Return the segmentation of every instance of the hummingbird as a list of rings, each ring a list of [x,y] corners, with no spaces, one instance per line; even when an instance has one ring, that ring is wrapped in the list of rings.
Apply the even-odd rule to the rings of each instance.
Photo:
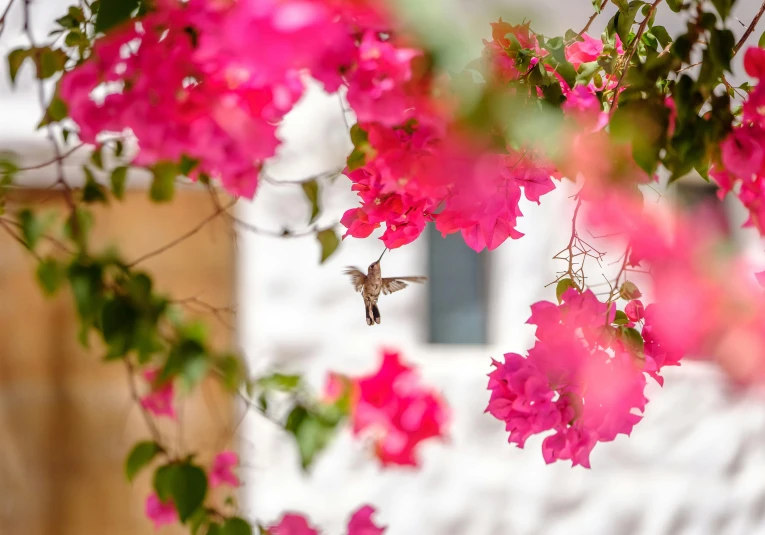
[[[415,277],[396,277],[382,278],[381,273],[380,262],[387,249],[386,247],[378,260],[369,265],[367,275],[357,268],[351,266],[347,267],[344,273],[350,276],[355,290],[361,293],[364,300],[367,325],[371,326],[375,323],[380,324],[381,318],[377,303],[379,296],[381,292],[386,295],[401,290],[408,286],[406,282],[422,283],[428,278],[423,276]]]

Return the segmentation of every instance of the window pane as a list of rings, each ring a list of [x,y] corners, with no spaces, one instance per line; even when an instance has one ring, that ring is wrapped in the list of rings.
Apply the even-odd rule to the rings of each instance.
[[[487,327],[486,252],[478,254],[467,246],[459,233],[449,235],[444,239],[431,223],[427,229],[429,284],[429,339],[430,343],[449,344],[485,344]]]
[[[729,215],[726,210],[725,204],[717,198],[717,186],[700,181],[677,182],[677,196],[681,207],[689,210],[697,216],[703,215],[706,222],[711,224],[720,234],[732,242],[733,238]]]

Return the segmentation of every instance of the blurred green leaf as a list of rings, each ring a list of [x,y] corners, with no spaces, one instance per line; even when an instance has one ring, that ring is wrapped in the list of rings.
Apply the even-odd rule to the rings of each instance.
[[[723,21],[728,17],[733,6],[734,0],[712,0],[712,3]]]
[[[640,333],[635,329],[622,326],[618,328],[619,337],[623,341],[636,353],[641,356],[644,354],[644,341]]]
[[[160,445],[153,441],[144,441],[136,444],[131,451],[126,460],[125,471],[128,482],[132,482],[136,475],[147,465],[153,460],[156,455],[163,451]]]
[[[53,50],[49,47],[39,47],[31,50],[31,56],[34,60],[37,67],[37,77],[40,79],[47,79],[64,70],[68,57],[66,53],[60,49]]]
[[[559,281],[556,286],[556,296],[559,303],[562,301],[562,296],[568,289],[573,288],[579,291],[579,287],[572,279],[568,278],[564,278]]]
[[[237,517],[233,517],[226,520],[223,525],[220,532],[221,535],[252,535],[252,529],[251,525],[241,518]]]
[[[101,0],[95,24],[95,32],[105,32],[118,25],[128,20],[133,12],[139,8],[139,0]]]
[[[624,325],[628,324],[630,320],[629,319],[625,312],[618,310],[615,313],[615,318],[613,322],[615,324],[620,325]]]
[[[151,171],[153,175],[153,179],[150,190],[150,199],[156,202],[166,202],[172,200],[174,194],[175,184],[175,180],[178,175],[178,169],[176,165],[170,162],[159,162],[152,167]]]
[[[154,487],[161,501],[172,499],[175,504],[181,522],[185,523],[203,504],[207,491],[207,477],[202,469],[189,463],[172,463],[161,467],[155,472]]]
[[[311,206],[311,216],[309,222],[310,225],[316,220],[320,213],[320,207],[319,202],[320,196],[319,191],[320,191],[318,182],[315,179],[301,184],[303,191]]]
[[[314,414],[310,412],[304,407],[300,405],[296,405],[289,415],[284,428],[295,437],[298,447],[300,455],[302,469],[307,470],[315,459],[316,455],[324,449],[331,439],[334,432],[334,427],[327,424],[321,420]]]
[[[110,175],[110,179],[112,191],[115,197],[120,200],[124,199],[125,190],[128,168],[125,166],[120,166],[113,169]]]
[[[221,376],[221,380],[225,388],[230,392],[237,392],[245,375],[244,366],[239,357],[235,355],[224,355],[217,360],[215,365]]]
[[[86,181],[82,191],[82,201],[87,204],[99,202],[98,203],[108,204],[108,199],[105,187],[97,182],[91,170],[87,167],[83,167],[83,170],[86,177]]]
[[[651,33],[655,36],[659,43],[662,49],[666,48],[670,44],[672,43],[672,39],[669,35],[665,27],[656,25],[651,29]]]
[[[24,61],[31,56],[32,51],[29,49],[18,48],[10,52],[7,57],[9,68],[9,75],[12,85],[15,83],[16,77],[19,70]]]
[[[29,209],[25,208],[18,213],[18,219],[22,232],[22,236],[26,244],[30,249],[34,249],[38,241],[45,233],[47,225],[43,219],[35,214]]]
[[[37,279],[44,293],[49,296],[54,295],[65,278],[65,271],[63,266],[56,260],[52,258],[45,258],[38,264],[36,272]]]
[[[321,258],[320,263],[324,263],[337,249],[340,243],[340,241],[334,229],[327,229],[317,232],[316,236],[321,246]]]
[[[619,292],[621,298],[629,301],[637,299],[641,297],[642,295],[638,288],[635,284],[630,281],[625,281],[621,287]]]
[[[287,375],[279,373],[274,373],[274,374],[258,379],[257,385],[266,390],[278,390],[288,392],[294,390],[299,386],[301,378],[299,375]]]

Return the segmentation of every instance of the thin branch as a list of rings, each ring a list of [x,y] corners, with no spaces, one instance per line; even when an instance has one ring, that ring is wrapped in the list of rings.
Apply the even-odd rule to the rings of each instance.
[[[600,5],[599,9],[594,13],[592,15],[588,20],[588,21],[581,31],[577,35],[580,37],[589,30],[590,26],[597,17],[603,10],[607,4],[609,0],[604,0]]]
[[[204,219],[196,226],[187,232],[163,246],[157,249],[143,255],[127,265],[131,268],[140,263],[148,259],[158,255],[166,251],[188,239],[200,231],[210,222],[219,216],[236,203],[236,198],[226,206],[220,206],[211,214]]]
[[[318,180],[336,177],[342,173],[343,168],[335,168],[337,169],[328,170],[305,178],[293,180],[278,180],[269,175],[265,170],[261,170],[260,177],[265,181],[273,185],[299,185],[313,181]]]
[[[62,153],[55,134],[53,122],[49,122],[46,126],[47,136],[54,150],[55,157],[54,160],[57,170],[57,183],[63,185],[65,192],[65,199],[72,213],[72,233],[75,237],[79,236],[80,229],[78,220],[75,216],[76,209],[76,205],[72,194],[72,190],[65,178]],[[30,9],[31,0],[24,0],[24,31],[32,47],[36,48],[34,36],[32,31]],[[41,108],[46,115],[48,107],[45,92],[44,80],[38,80],[38,97]]]
[[[4,219],[0,219],[0,225],[13,239],[19,243],[33,255],[38,261],[42,261],[42,259],[21,237],[17,235]]]
[[[609,118],[612,117],[616,109],[619,96],[619,91],[622,85],[629,67],[632,58],[639,47],[640,40],[649,20],[662,0],[656,0],[651,5],[645,17],[639,26],[636,34],[629,51],[626,55],[623,69],[616,86],[613,99],[609,113]]]
[[[128,377],[128,381],[131,397],[138,406],[148,428],[154,440],[158,445],[161,441],[161,436],[158,427],[141,403],[137,390],[133,365],[126,359],[124,360]]]
[[[74,254],[74,252],[70,249],[60,240],[54,237],[47,234],[43,234],[40,238],[49,241],[57,247],[68,254]],[[11,219],[0,216],[0,223],[5,224],[12,225],[18,228],[21,228],[21,223]]]
[[[315,226],[301,231],[295,231],[287,229],[280,231],[260,228],[250,223],[244,221],[230,214],[226,213],[225,216],[234,223],[249,231],[257,234],[279,238],[296,238],[311,235],[315,233],[333,229],[336,227],[336,223],[328,226],[322,227]]]
[[[733,55],[735,56],[747,40],[754,30],[760,19],[765,11],[765,2],[764,0],[758,12],[746,30],[741,38],[735,46],[733,50]]]
[[[196,296],[184,299],[171,301],[173,303],[185,307],[194,312],[198,312],[200,310],[194,308],[195,306],[208,312],[218,319],[218,321],[230,330],[234,330],[234,326],[225,319],[224,315],[235,316],[236,314],[236,310],[234,306],[218,307],[199,299]]]
[[[85,146],[85,143],[81,143],[76,146],[70,149],[64,153],[50,160],[43,163],[32,166],[20,168],[19,167],[18,171],[28,171],[40,169],[56,163],[60,160],[65,159],[79,149]]]
[[[10,10],[15,0],[9,0],[7,5],[4,10],[0,16],[0,36],[1,36],[6,26],[6,20]]]

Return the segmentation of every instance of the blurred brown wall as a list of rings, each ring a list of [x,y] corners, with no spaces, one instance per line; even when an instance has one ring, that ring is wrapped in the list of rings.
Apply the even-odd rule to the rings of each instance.
[[[4,232],[0,232],[0,535],[130,535],[154,533],[154,527],[143,517],[144,502],[151,481],[147,470],[131,485],[125,480],[123,465],[126,454],[135,441],[150,438],[144,422],[130,397],[125,366],[120,363],[102,363],[102,349],[96,340],[89,352],[77,343],[77,321],[68,288],[53,299],[44,298],[34,279],[35,260]],[[220,218],[212,221],[189,239],[140,265],[154,276],[158,289],[178,299],[194,297],[219,308],[234,302],[234,245],[229,228]],[[161,247],[189,231],[214,210],[207,192],[183,190],[168,205],[156,206],[149,202],[145,191],[128,192],[123,203],[112,202],[111,208],[96,210],[95,247],[115,244],[128,261]],[[204,384],[200,393],[179,406],[183,425],[182,443],[201,448],[205,462],[224,444],[234,422],[232,405],[213,383]],[[210,327],[216,347],[224,349],[233,341],[231,330],[197,306]],[[60,198],[43,191],[32,194],[41,207],[64,209]],[[159,533],[182,533],[180,529],[166,528]],[[175,428],[162,427],[164,434]]]

